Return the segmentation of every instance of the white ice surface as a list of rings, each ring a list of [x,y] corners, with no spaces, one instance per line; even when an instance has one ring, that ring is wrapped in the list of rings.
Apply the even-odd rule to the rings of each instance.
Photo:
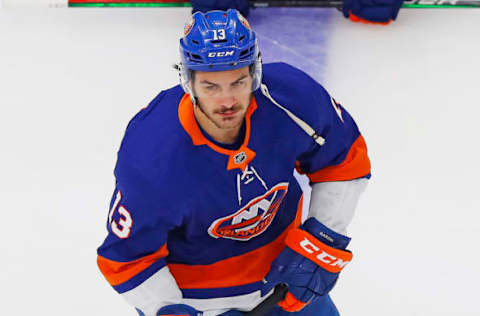
[[[355,255],[354,263],[346,269],[333,296],[343,315],[432,315],[480,315],[479,290],[480,199],[478,182],[480,177],[479,119],[480,107],[478,74],[480,70],[479,48],[480,10],[433,10],[403,10],[397,22],[388,27],[361,26],[339,19],[331,38],[330,56],[325,85],[352,113],[366,138],[372,163],[373,178],[362,199],[350,231],[353,238],[351,246]]]
[[[69,0],[0,0],[0,7],[2,7],[2,2],[4,8],[60,8],[67,8]]]
[[[119,143],[128,120],[162,89],[177,84],[177,75],[169,68],[177,59],[177,42],[189,9],[89,9],[19,10],[5,9],[0,11],[0,197],[1,204],[0,255],[0,314],[7,315],[132,316],[136,314],[106,283],[96,267],[96,248],[104,238],[108,204],[113,188],[113,168]],[[480,103],[478,93],[480,68],[478,31],[480,27],[480,10],[403,10],[395,23],[387,28],[349,23],[339,13],[334,22],[325,86],[355,117],[368,143],[373,167],[373,177],[350,228],[355,259],[343,273],[332,295],[342,315],[403,316],[480,315],[478,299],[480,223],[478,119]]]

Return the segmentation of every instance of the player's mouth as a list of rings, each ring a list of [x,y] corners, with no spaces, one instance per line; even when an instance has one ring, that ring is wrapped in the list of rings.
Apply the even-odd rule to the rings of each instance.
[[[237,105],[236,105],[229,108],[224,107],[220,110],[216,112],[222,119],[231,119],[235,117],[237,113],[241,110],[241,107]]]
[[[222,118],[229,118],[235,116],[236,113],[238,113],[238,110],[234,109],[230,109],[232,110],[223,111],[218,113]]]

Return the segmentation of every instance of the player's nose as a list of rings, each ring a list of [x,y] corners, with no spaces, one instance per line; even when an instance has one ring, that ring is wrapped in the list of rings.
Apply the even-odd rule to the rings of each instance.
[[[236,97],[234,94],[224,94],[218,99],[218,103],[222,106],[220,107],[230,108],[234,106],[237,102]]]

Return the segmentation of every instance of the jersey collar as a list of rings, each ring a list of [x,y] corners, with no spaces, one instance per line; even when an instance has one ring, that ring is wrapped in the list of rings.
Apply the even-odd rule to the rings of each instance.
[[[239,149],[235,150],[229,150],[221,147],[208,140],[203,134],[195,118],[193,110],[193,104],[189,94],[185,94],[180,101],[178,108],[178,114],[181,125],[192,140],[194,146],[206,145],[216,152],[228,156],[227,170],[230,170],[238,168],[243,171],[254,158],[256,154],[254,151],[248,148],[251,128],[251,116],[258,107],[254,96],[252,96],[252,99],[245,116],[245,120],[246,128],[244,140]]]

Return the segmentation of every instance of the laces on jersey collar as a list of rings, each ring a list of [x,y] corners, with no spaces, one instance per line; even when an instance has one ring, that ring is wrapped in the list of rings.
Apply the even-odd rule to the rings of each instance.
[[[259,180],[267,192],[268,188],[265,182],[260,176],[253,166],[251,166],[247,165],[245,169],[240,173],[237,174],[237,192],[238,202],[240,206],[241,204],[242,199],[241,190],[241,185],[244,184],[244,185],[248,184],[253,181],[255,177]]]

